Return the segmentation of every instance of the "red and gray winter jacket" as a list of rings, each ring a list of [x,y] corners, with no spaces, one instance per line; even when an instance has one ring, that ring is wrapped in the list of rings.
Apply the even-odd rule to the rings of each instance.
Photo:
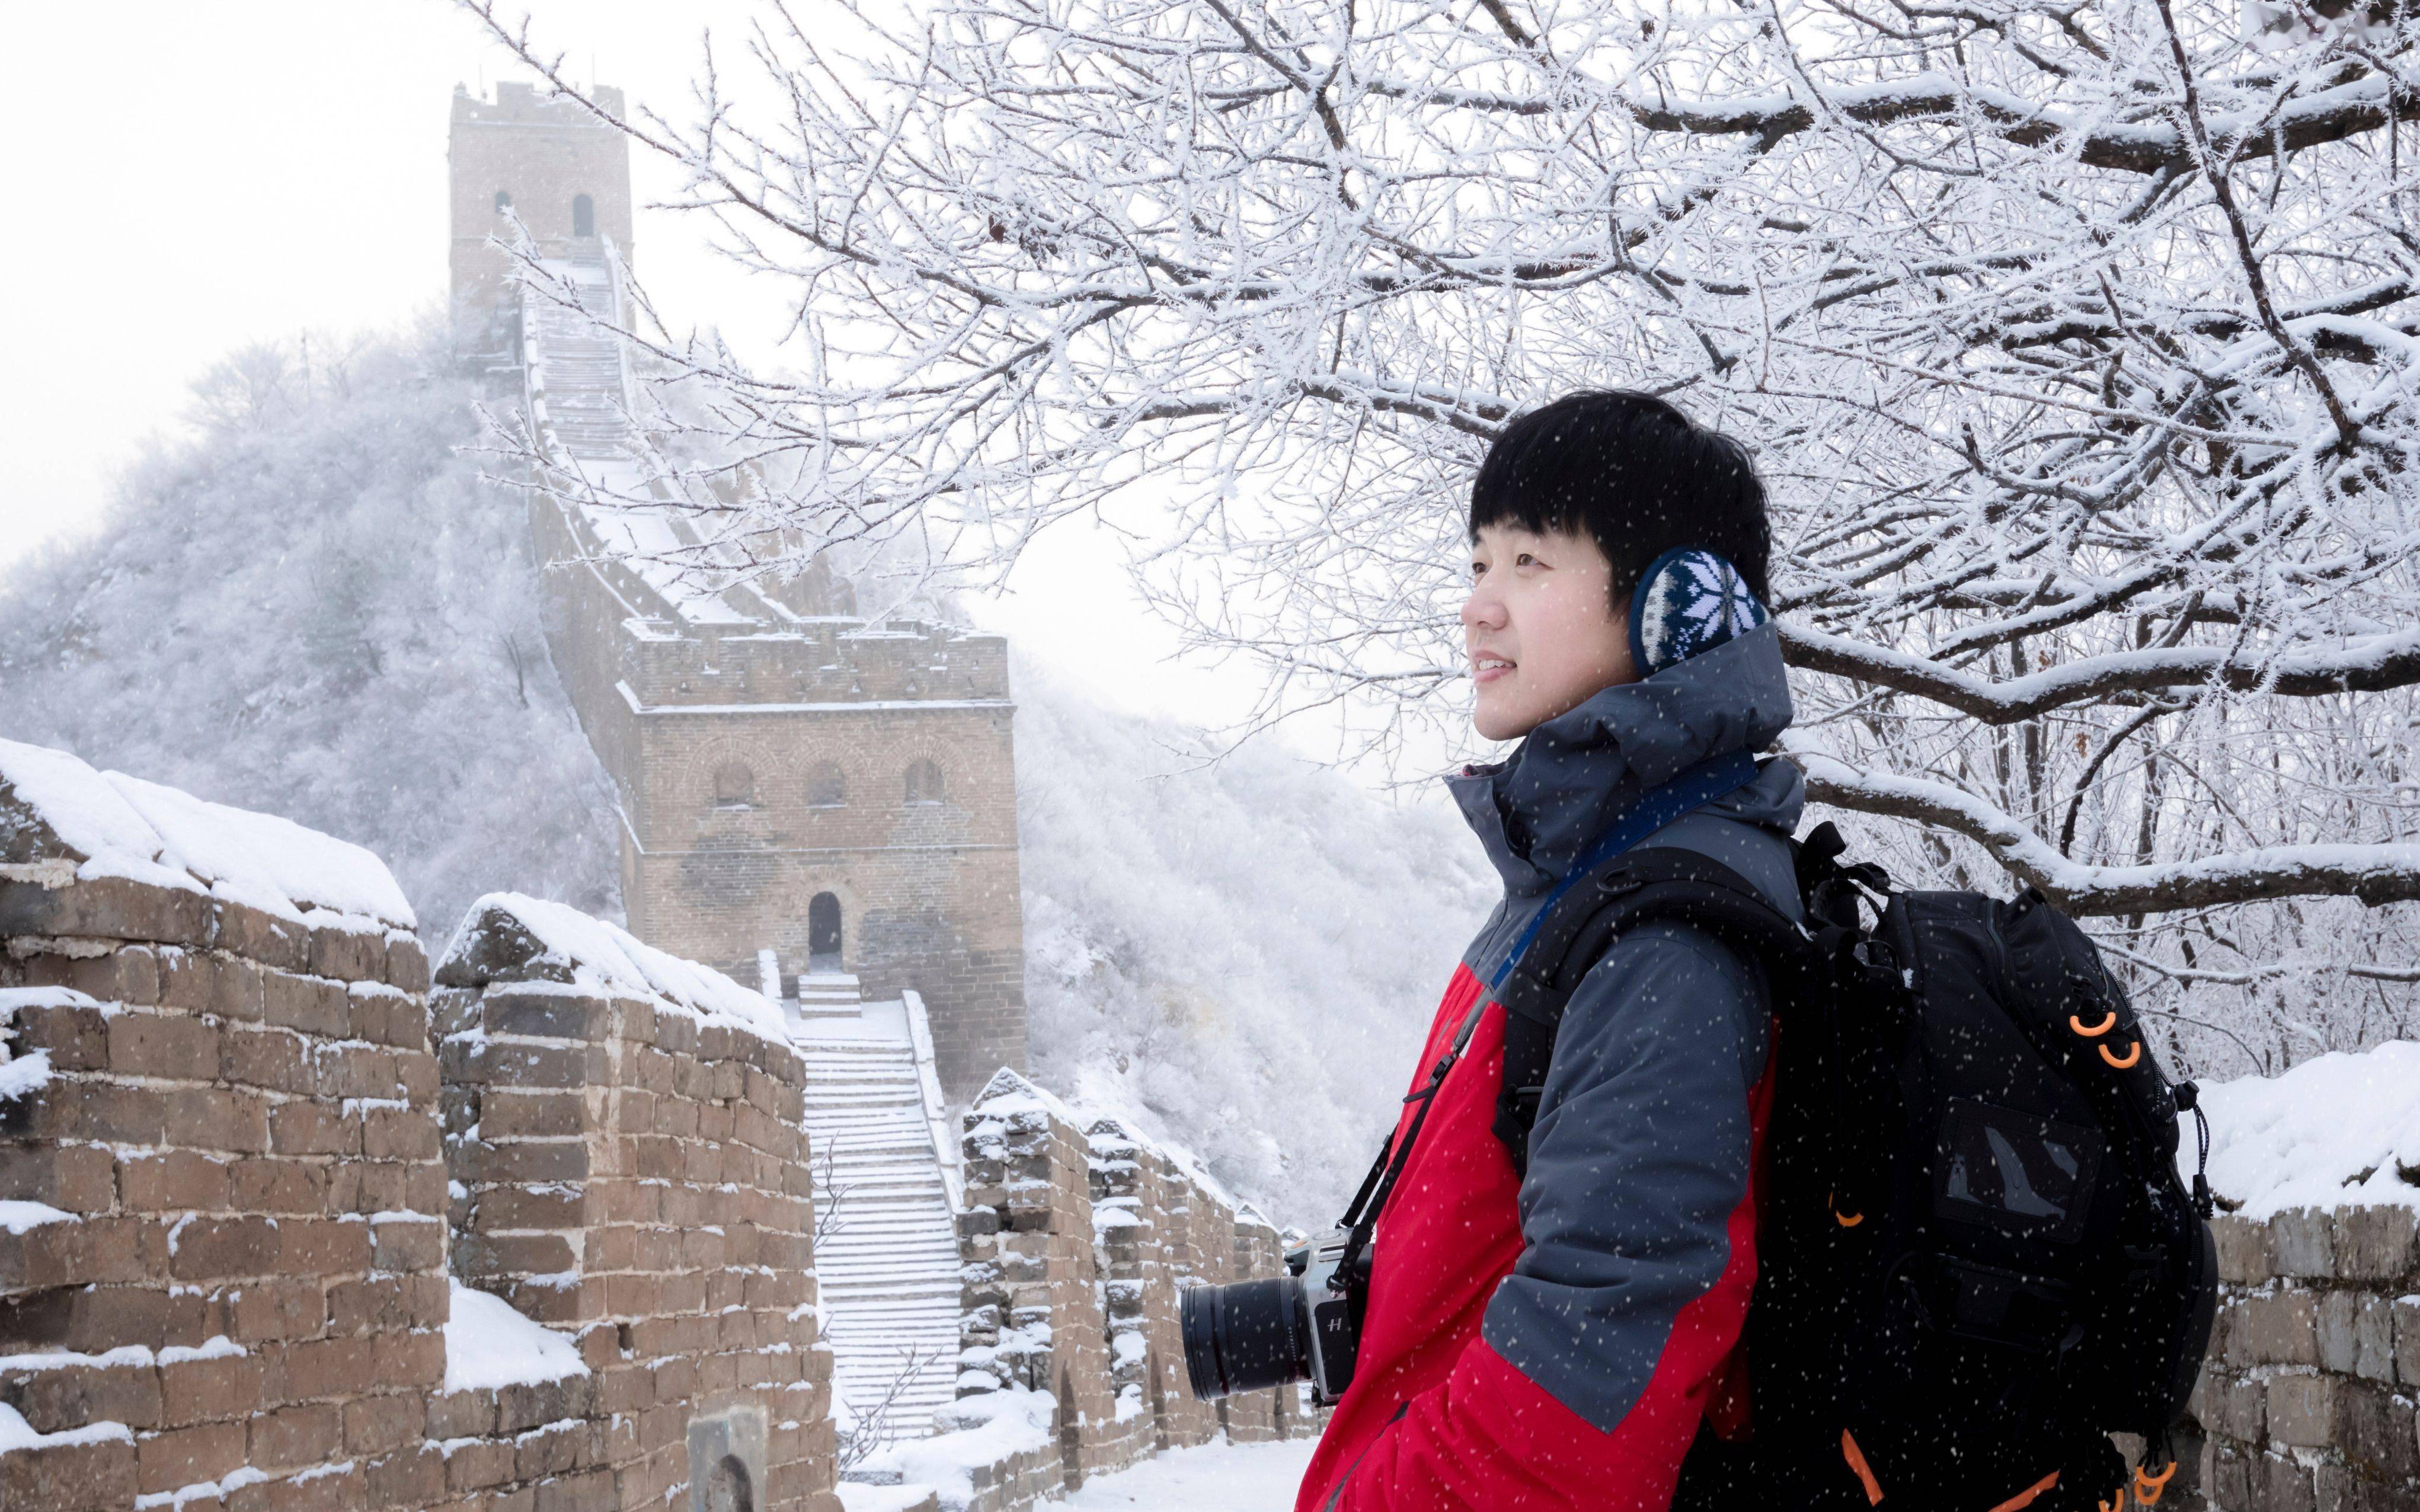
[[[1737,1349],[1756,1273],[1755,1233],[1773,1030],[1766,984],[1755,964],[1687,925],[1656,923],[1628,931],[1584,980],[1566,1006],[1521,1180],[1491,1127],[1502,1072],[1502,1009],[1491,1006],[1443,1087],[1374,1235],[1374,1269],[1356,1373],[1304,1476],[1296,1512],[1512,1512],[1516,1509],[1667,1512],[1683,1457],[1703,1423],[1725,1438],[1745,1428],[1745,1376]],[[1776,630],[1769,624],[1637,683],[1609,689],[1535,730],[1505,763],[1448,780],[1504,881],[1505,896],[1455,971],[1410,1075],[1415,1090],[1448,1046],[1496,964],[1570,864],[1654,787],[1712,756],[1767,747],[1792,717]],[[1787,840],[1802,807],[1801,778],[1788,762],[1768,761],[1750,785],[1661,829],[1641,845],[1694,848],[1730,866],[1793,918],[1800,912]]]

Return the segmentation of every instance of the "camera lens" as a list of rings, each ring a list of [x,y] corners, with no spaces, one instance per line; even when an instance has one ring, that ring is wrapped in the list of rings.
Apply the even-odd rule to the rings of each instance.
[[[1202,1401],[1309,1379],[1308,1327],[1299,1280],[1289,1276],[1186,1288],[1181,1301],[1181,1326],[1190,1389]]]

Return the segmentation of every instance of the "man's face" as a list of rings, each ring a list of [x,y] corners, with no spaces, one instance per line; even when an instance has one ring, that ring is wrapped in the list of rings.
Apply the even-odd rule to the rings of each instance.
[[[1472,589],[1461,616],[1476,692],[1475,726],[1488,740],[1516,740],[1607,687],[1635,680],[1627,641],[1626,618],[1609,600],[1611,566],[1590,537],[1568,533],[1538,534],[1513,526],[1490,525],[1481,529],[1471,553]]]

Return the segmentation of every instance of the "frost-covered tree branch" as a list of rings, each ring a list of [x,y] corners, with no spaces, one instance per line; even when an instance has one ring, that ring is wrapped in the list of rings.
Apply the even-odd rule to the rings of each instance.
[[[789,290],[798,323],[782,367],[749,367],[717,346],[648,335],[669,401],[648,418],[662,453],[727,475],[674,491],[780,522],[784,553],[913,532],[939,569],[995,578],[1037,534],[1078,516],[1130,530],[1143,591],[1194,646],[1251,659],[1266,672],[1265,717],[1344,702],[1374,743],[1460,724],[1461,505],[1471,467],[1508,414],[1585,384],[1652,389],[1754,444],[1777,501],[1776,583],[1825,796],[1931,826],[1895,857],[1902,872],[1983,885],[2027,876],[2130,935],[2204,930],[2210,910],[2273,899],[2192,948],[2257,961],[2289,940],[2406,959],[2400,903],[2345,924],[2340,909],[2420,896],[2409,737],[2420,677],[2419,461],[2420,235],[2406,124],[2420,113],[2412,20],[2329,22],[2297,1],[2150,0],[1605,5],[1602,0],[945,0],[893,11],[867,1],[804,13],[768,3],[752,34],[709,55],[690,110],[624,123],[686,174],[678,204],[715,222],[729,255]],[[569,88],[548,51],[490,0],[463,0],[522,61]]]

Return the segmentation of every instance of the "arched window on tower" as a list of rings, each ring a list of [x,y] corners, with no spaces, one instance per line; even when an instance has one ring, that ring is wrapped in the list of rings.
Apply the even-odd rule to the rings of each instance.
[[[593,198],[582,193],[574,196],[572,202],[573,236],[580,238],[593,237],[596,233]]]
[[[732,761],[720,764],[713,772],[714,806],[718,809],[746,809],[753,806],[752,772],[743,762]]]
[[[512,197],[508,190],[499,189],[494,193],[493,205],[494,210],[499,215],[510,209],[512,205]]]
[[[807,802],[811,807],[825,808],[845,806],[846,797],[845,775],[837,763],[826,761],[817,763],[809,772],[807,787]]]
[[[813,896],[808,910],[810,972],[835,972],[842,969],[842,918],[840,902],[834,893],[823,892]]]
[[[907,769],[905,779],[905,800],[909,804],[938,804],[943,802],[944,795],[942,772],[935,761],[925,757],[913,763]]]

